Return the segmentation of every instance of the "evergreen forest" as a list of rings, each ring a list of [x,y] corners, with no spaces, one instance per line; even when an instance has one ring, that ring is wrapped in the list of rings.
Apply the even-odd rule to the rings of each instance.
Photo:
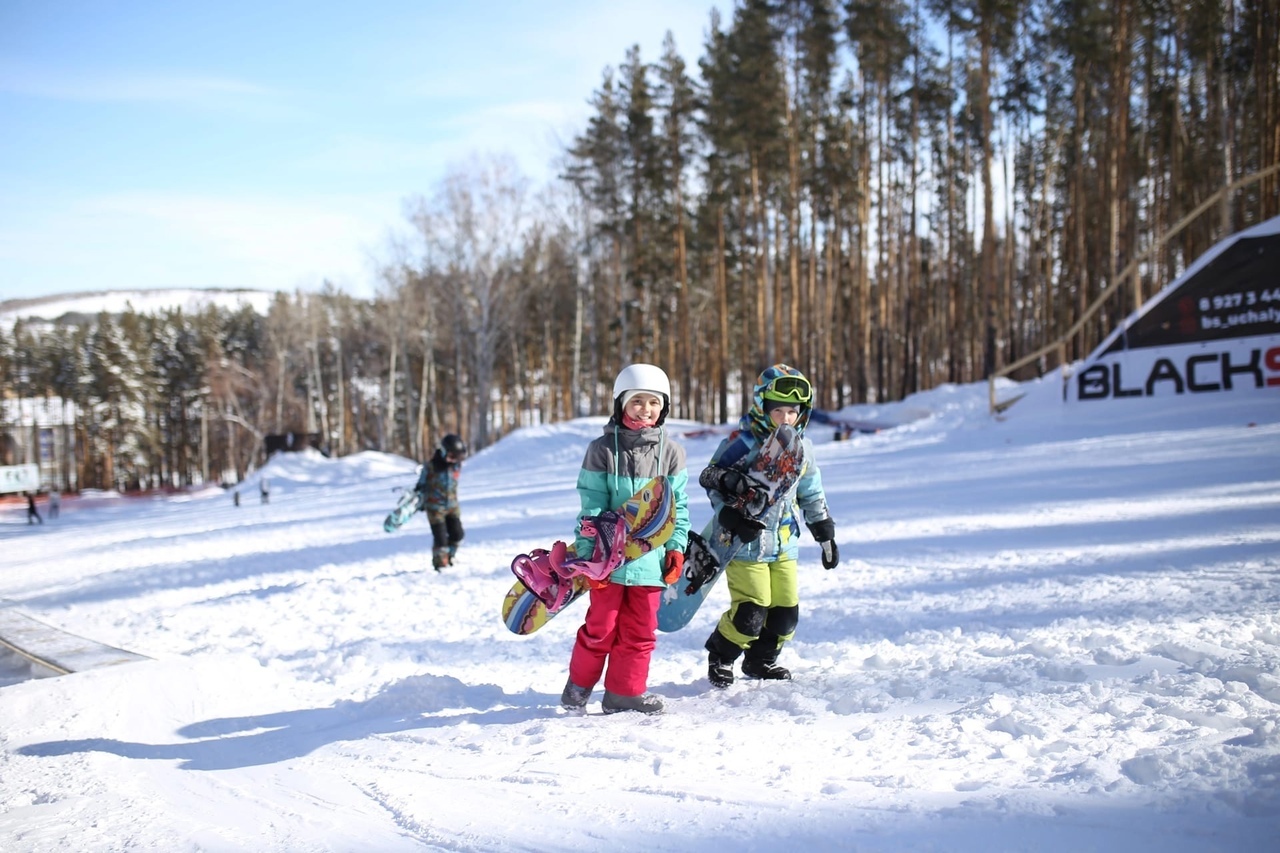
[[[263,438],[287,430],[321,434],[326,451],[338,455],[372,449],[424,459],[443,431],[461,432],[476,450],[520,426],[607,413],[613,376],[628,361],[656,362],[673,379],[673,416],[715,423],[737,420],[758,370],[777,361],[800,367],[815,384],[818,408],[898,399],[939,385],[983,380],[1058,340],[1059,346],[1012,373],[1027,379],[1083,357],[1128,314],[1221,238],[1280,213],[1280,0],[738,0],[731,15],[710,14],[702,46],[665,44],[657,57],[628,50],[589,93],[590,118],[565,145],[550,183],[535,187],[508,155],[475,156],[423,193],[404,188],[405,239],[379,260],[377,296],[355,299],[328,283],[314,292],[279,293],[265,316],[251,309],[108,314],[0,328],[0,372],[5,398],[56,398],[74,424],[74,448],[63,486],[130,489],[237,481],[263,461]]]

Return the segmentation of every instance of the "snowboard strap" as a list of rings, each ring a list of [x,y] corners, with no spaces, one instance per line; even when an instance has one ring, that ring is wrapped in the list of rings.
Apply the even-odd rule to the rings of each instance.
[[[585,577],[592,581],[603,581],[623,563],[626,540],[626,526],[624,517],[618,512],[606,511],[597,516],[584,517],[581,522],[582,536],[595,539],[592,558],[577,558],[561,540],[554,543],[551,550],[536,549],[528,554],[518,555],[511,563],[511,571],[532,593],[546,604],[550,610],[563,606],[567,591],[572,589],[576,577]]]

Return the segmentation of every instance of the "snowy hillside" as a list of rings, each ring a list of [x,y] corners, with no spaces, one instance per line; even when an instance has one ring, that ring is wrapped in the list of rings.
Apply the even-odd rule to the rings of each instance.
[[[264,316],[275,296],[273,292],[254,290],[229,290],[157,289],[151,290],[110,291],[66,294],[27,299],[13,299],[0,302],[0,325],[9,326],[19,319],[55,320],[69,313],[92,316],[104,311],[115,314],[123,312],[130,304],[137,313],[152,314],[165,310],[180,309],[189,314],[211,306],[234,310],[246,305]]]
[[[812,427],[844,562],[825,572],[811,538],[801,541],[801,625],[781,661],[796,673],[793,683],[738,683],[723,693],[709,688],[702,644],[729,597],[721,585],[685,631],[660,635],[649,684],[668,706],[663,716],[601,715],[598,690],[584,718],[557,708],[581,602],[529,638],[509,634],[498,616],[513,554],[571,534],[578,462],[601,417],[520,431],[467,461],[460,486],[467,534],[455,569],[430,571],[430,534],[421,516],[389,536],[380,521],[415,475],[413,461],[371,452],[338,460],[305,454],[278,456],[259,473],[272,479],[269,505],[246,482],[239,507],[217,490],[179,499],[66,501],[60,519],[32,527],[17,508],[0,513],[0,598],[41,621],[149,656],[152,660],[40,680],[14,657],[0,661],[0,850],[397,851],[425,850],[870,851],[1274,851],[1280,823],[1280,414],[1275,393],[1063,405],[1060,386],[1046,380],[997,422],[986,414],[986,385],[942,388],[891,406],[849,408],[844,418],[905,425],[835,443],[828,428]],[[694,480],[718,437],[684,437]],[[695,527],[710,515],[704,494],[690,493]],[[701,425],[673,423],[676,436]]]

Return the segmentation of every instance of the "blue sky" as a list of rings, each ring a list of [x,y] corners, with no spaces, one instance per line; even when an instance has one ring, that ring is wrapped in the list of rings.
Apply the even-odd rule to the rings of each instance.
[[[116,2],[3,0],[0,4],[0,300],[95,290],[179,287],[317,288],[325,278],[354,295],[373,295],[376,264],[389,258],[388,235],[404,229],[403,200],[432,193],[447,169],[478,155],[511,154],[535,184],[545,183],[559,146],[586,127],[588,104],[606,66],[618,66],[630,45],[639,43],[644,60],[656,61],[668,29],[694,74],[714,5],[728,18],[732,0],[542,0],[538,2],[329,2]]]

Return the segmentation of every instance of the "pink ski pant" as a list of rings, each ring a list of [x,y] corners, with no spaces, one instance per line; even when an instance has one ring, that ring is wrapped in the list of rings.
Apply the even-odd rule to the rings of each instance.
[[[599,680],[608,660],[608,670],[603,677],[606,691],[625,696],[638,696],[646,691],[651,654],[656,644],[657,612],[663,591],[663,587],[627,586],[611,583],[601,589],[591,589],[588,610],[583,624],[578,631],[570,662],[569,678],[578,687],[593,688]]]

